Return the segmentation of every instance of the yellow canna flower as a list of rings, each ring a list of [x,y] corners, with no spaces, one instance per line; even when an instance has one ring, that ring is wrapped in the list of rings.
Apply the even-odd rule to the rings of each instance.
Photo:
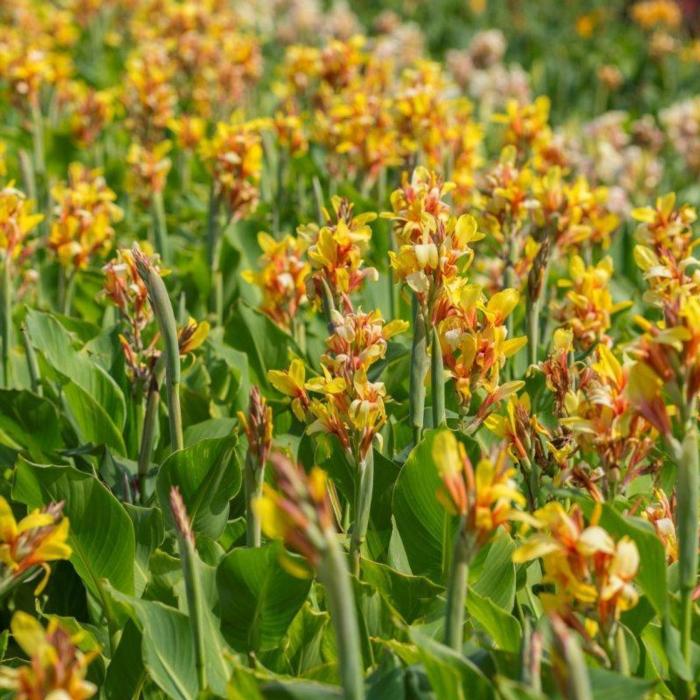
[[[61,698],[61,700],[85,700],[94,696],[98,688],[86,678],[87,668],[98,652],[83,653],[77,646],[80,638],[72,637],[61,627],[56,618],[51,618],[45,630],[35,618],[20,610],[12,616],[11,631],[15,640],[29,658],[29,663],[17,666],[0,666],[0,687],[14,691],[14,696],[18,700],[33,700],[37,698]]]
[[[267,377],[270,382],[279,392],[292,398],[291,404],[293,412],[297,419],[303,422],[305,420],[310,401],[306,390],[305,383],[306,371],[302,360],[295,358],[291,363],[288,371],[274,370],[268,370]]]
[[[19,190],[14,187],[12,182],[0,190],[0,249],[5,257],[14,260],[27,253],[26,241],[29,235],[43,219],[43,215],[31,213],[34,205],[31,200],[27,200],[25,195]]]
[[[17,578],[34,567],[38,567],[44,570],[44,575],[36,590],[37,595],[45,586],[51,571],[48,562],[70,558],[72,551],[67,542],[69,527],[69,520],[62,516],[63,503],[54,503],[42,509],[33,511],[20,521],[16,520],[8,502],[0,495],[0,563],[3,568],[4,578]]]
[[[462,443],[458,442],[453,433],[446,430],[437,434],[434,438],[432,456],[442,482],[442,487],[437,496],[449,512],[463,516],[466,533],[477,548],[482,546],[488,541],[495,530],[520,516],[514,507],[524,505],[525,501],[513,478],[515,470],[507,467],[502,452],[496,464],[487,459],[480,460],[474,470]]]

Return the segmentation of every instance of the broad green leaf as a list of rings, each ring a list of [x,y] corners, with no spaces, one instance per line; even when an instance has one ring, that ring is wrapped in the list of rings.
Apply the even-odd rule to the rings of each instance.
[[[483,596],[472,588],[467,594],[467,607],[469,614],[474,622],[488,633],[497,647],[505,651],[517,653],[520,648],[522,632],[520,624],[516,618],[498,605],[491,599]]]
[[[431,430],[426,432],[423,439],[410,453],[398,477],[393,496],[393,511],[397,527],[414,574],[427,576],[436,581],[441,581],[442,553],[442,539],[444,516],[444,508],[439,504],[436,495],[441,482],[432,457],[432,447],[434,438],[440,431]]]
[[[42,461],[48,459],[64,446],[60,432],[58,412],[53,404],[47,399],[27,391],[1,389],[0,394],[0,442],[21,449],[26,449],[32,459]]]
[[[508,534],[502,531],[497,533],[491,543],[480,552],[470,568],[470,581],[474,590],[481,595],[491,600],[506,611],[510,611],[514,604],[516,581],[515,568],[512,562],[512,554],[515,548],[515,544]]]
[[[125,503],[126,510],[134,526],[136,548],[134,562],[135,584],[136,594],[141,595],[148,581],[149,576],[148,571],[150,556],[162,542],[164,537],[164,530],[162,514],[158,508],[147,508]]]
[[[435,584],[427,578],[403,574],[383,564],[363,559],[362,564],[362,580],[376,588],[387,603],[399,613],[406,623],[411,624],[418,618],[427,614],[431,605],[435,603],[439,595],[444,592],[443,588]]]
[[[78,386],[100,406],[118,429],[123,428],[126,415],[126,403],[120,388],[105,370],[94,362],[87,353],[75,351],[70,333],[52,315],[31,309],[27,312],[26,321],[32,343],[54,369]]]
[[[220,563],[216,576],[220,599],[219,603],[223,634],[232,646],[240,651],[255,650],[267,650],[276,648],[308,596],[311,580],[294,577],[280,565],[280,556],[289,556],[278,544],[274,543],[258,548],[238,548],[229,553]]]
[[[144,667],[142,657],[142,636],[137,626],[132,620],[128,620],[124,628],[119,642],[108,667],[103,690],[108,700],[119,700],[134,697],[141,683],[144,672]]]
[[[656,685],[656,681],[634,678],[601,668],[590,667],[589,674],[594,700],[619,700],[623,698],[627,700],[643,700],[648,697],[651,690]]]
[[[230,435],[224,438],[204,440],[171,454],[160,467],[156,483],[157,496],[167,524],[172,527],[172,518],[170,514],[169,497],[171,487],[175,484],[179,487],[195,532],[203,534],[215,539],[223,532],[228,518],[229,502],[238,491],[241,484],[241,471],[234,450],[236,438]]]
[[[253,380],[259,385],[268,386],[266,374],[269,369],[286,369],[289,364],[289,351],[291,350],[295,355],[302,356],[301,352],[291,336],[286,333],[277,326],[265,315],[252,309],[243,303],[239,303],[226,326],[225,335],[225,342],[231,346],[247,355]]]
[[[471,698],[485,699],[494,697],[494,689],[488,680],[478,668],[462,654],[428,637],[413,628],[410,632],[410,636],[417,649],[437,699],[467,700]]]
[[[68,381],[62,388],[62,399],[65,412],[78,437],[82,444],[89,444],[106,445],[122,456],[126,455],[126,449],[122,434],[100,403],[91,395],[72,381]]]
[[[64,513],[70,519],[69,543],[73,551],[70,561],[93,595],[104,602],[103,579],[107,580],[117,590],[126,593],[134,592],[134,573],[135,539],[132,522],[124,508],[95,477],[69,466],[40,466],[20,458],[16,469],[12,497],[34,509],[53,501],[64,501]]]
[[[263,685],[262,689],[263,697],[267,700],[342,700],[344,696],[340,688],[310,681],[284,680],[272,681]]]
[[[195,663],[194,645],[190,618],[182,612],[156,601],[150,601],[123,595],[112,591],[114,598],[132,611],[132,615],[142,634],[142,646],[143,662],[150,676],[169,697],[185,700],[198,697],[198,684]],[[230,673],[225,658],[226,650],[218,630],[212,623],[211,613],[205,608],[205,655],[207,684],[217,695],[224,695]]]

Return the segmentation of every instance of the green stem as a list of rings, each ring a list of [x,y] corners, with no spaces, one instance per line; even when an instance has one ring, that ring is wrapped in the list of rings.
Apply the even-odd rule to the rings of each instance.
[[[539,329],[540,305],[541,297],[533,301],[528,301],[527,312],[527,320],[528,318],[527,329],[529,361],[531,365],[537,363],[538,359]]]
[[[338,653],[340,675],[343,688],[345,700],[365,700],[364,674],[361,651],[360,636],[350,576],[342,551],[337,541],[335,532],[328,532],[326,536],[327,548],[320,563],[318,572],[319,578],[325,589],[332,623],[334,628]]]
[[[160,400],[160,389],[164,367],[160,360],[156,366],[147,395],[138,459],[138,472],[139,492],[142,504],[146,502],[146,482],[148,473],[150,469],[155,440]]]
[[[10,388],[11,384],[11,356],[10,352],[13,341],[12,308],[12,281],[11,258],[7,252],[2,267],[2,353],[3,377],[3,384],[5,388]]]
[[[220,268],[220,250],[221,246],[220,235],[220,224],[219,219],[220,201],[213,182],[210,189],[207,222],[207,258],[210,270],[211,290],[210,307],[217,325],[221,325],[223,321],[223,278]]]
[[[195,654],[195,665],[200,693],[205,691],[207,686],[205,642],[203,591],[198,568],[198,559],[193,541],[178,532],[187,601],[188,614],[193,637]]]
[[[177,327],[173,307],[163,280],[153,266],[149,264],[139,267],[139,272],[147,288],[151,305],[156,318],[164,345],[164,353],[166,388],[166,395],[168,404],[171,447],[172,451],[180,450],[184,447],[179,391],[181,374],[178,337]]]
[[[353,525],[350,546],[350,550],[352,557],[354,575],[359,577],[360,573],[361,548],[366,538],[369,522],[373,490],[374,472],[374,462],[373,451],[371,447],[364,459],[359,461],[356,479],[356,506],[355,521]]]
[[[625,638],[624,629],[621,624],[618,623],[615,632],[615,649],[616,669],[622,674],[626,676],[630,676],[630,669],[626,643]]]
[[[469,564],[471,556],[471,548],[467,539],[464,516],[460,520],[458,533],[455,539],[452,560],[449,577],[447,584],[447,600],[445,614],[445,644],[458,652],[462,652],[463,644],[463,632],[465,616],[465,607]]]
[[[39,396],[43,396],[43,390],[37,358],[35,351],[30,339],[28,330],[25,324],[21,325],[21,333],[31,385],[32,391]]]
[[[21,148],[18,153],[20,170],[22,178],[23,186],[28,198],[38,204],[37,199],[37,190],[36,181],[32,159],[28,152]]]
[[[159,191],[152,194],[151,208],[155,247],[162,260],[167,264],[171,263],[171,258],[163,196],[162,192]]]
[[[253,454],[249,451],[246,455],[244,481],[246,509],[246,521],[247,525],[246,536],[246,543],[248,547],[261,547],[261,523],[257,512],[253,505],[256,499],[261,496],[264,479],[264,465],[260,465]]]
[[[431,354],[431,381],[432,403],[433,427],[439,427],[446,425],[445,396],[445,391],[444,372],[442,352],[438,333],[435,327],[432,331]]]
[[[423,311],[414,297],[414,325],[411,357],[409,415],[414,434],[414,440],[417,444],[421,437],[424,423],[424,412],[426,392],[425,381],[428,367],[427,346],[427,333]]]
[[[681,449],[681,458],[677,466],[677,484],[676,491],[678,502],[677,507],[678,521],[680,606],[680,633],[681,651],[686,662],[690,667],[692,646],[691,639],[693,603],[692,598],[697,579],[698,559],[698,493],[700,488],[698,430],[695,418],[691,415],[686,425],[686,430]]]

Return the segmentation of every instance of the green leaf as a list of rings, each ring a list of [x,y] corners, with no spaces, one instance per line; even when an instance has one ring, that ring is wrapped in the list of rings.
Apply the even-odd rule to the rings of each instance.
[[[589,674],[594,700],[618,700],[622,698],[626,700],[643,700],[648,697],[651,690],[656,685],[656,681],[634,678],[604,669],[590,667]]]
[[[126,449],[122,434],[100,403],[90,394],[72,381],[68,381],[62,388],[62,399],[65,412],[78,437],[82,444],[89,444],[106,445],[122,456],[126,456]]]
[[[229,553],[220,563],[216,577],[220,599],[219,603],[223,635],[232,646],[239,650],[269,650],[277,646],[305,601],[309,593],[311,581],[294,577],[280,565],[280,556],[291,556],[274,543],[258,548],[238,548]]]
[[[494,697],[494,689],[488,680],[478,668],[462,654],[428,637],[413,628],[409,631],[411,639],[418,649],[419,656],[425,668],[432,687],[437,699],[467,700],[471,698],[485,699]]]
[[[410,453],[398,477],[393,496],[393,510],[397,527],[405,548],[412,570],[415,574],[427,576],[436,581],[441,581],[442,553],[442,537],[444,514],[444,508],[439,504],[436,495],[441,482],[432,457],[432,447],[435,436],[441,431],[430,430]]]
[[[282,330],[263,314],[250,308],[243,303],[239,303],[226,326],[225,335],[225,342],[231,346],[247,355],[253,381],[263,386],[268,386],[266,374],[269,369],[286,369],[289,364],[289,350],[301,357],[302,353],[290,335]]]
[[[204,440],[171,454],[160,467],[156,483],[156,491],[167,525],[173,526],[169,503],[169,495],[171,486],[175,485],[179,487],[195,532],[203,534],[215,539],[223,532],[228,518],[229,502],[238,491],[241,484],[241,471],[233,449],[236,443],[235,436],[230,435],[224,438]]]
[[[515,567],[512,562],[512,554],[516,547],[513,541],[507,533],[502,531],[497,534],[489,545],[481,550],[470,567],[469,577],[474,590],[482,596],[490,599],[497,605],[507,611],[512,610],[514,604],[516,583]]]
[[[424,577],[412,576],[401,573],[388,566],[368,560],[362,559],[362,580],[376,588],[387,603],[401,615],[405,622],[411,624],[419,617],[426,615],[429,611],[430,606],[436,602],[438,596],[444,592],[443,588]]]
[[[135,623],[129,619],[122,632],[121,638],[108,667],[103,688],[107,700],[120,700],[127,698],[135,697],[141,682],[144,671],[142,656],[142,635]]]
[[[90,591],[104,603],[103,579],[107,579],[116,590],[131,594],[134,590],[134,575],[135,537],[132,522],[124,508],[95,477],[68,466],[44,466],[33,464],[21,458],[16,467],[12,497],[34,509],[53,501],[64,501],[64,512],[70,521],[69,537],[68,541],[73,551],[70,560]]]
[[[118,385],[102,367],[93,362],[88,354],[75,350],[70,333],[55,318],[49,314],[30,309],[27,314],[26,321],[32,343],[52,368],[78,386],[100,406],[118,429],[123,428],[126,416],[126,405],[124,397]]]
[[[474,622],[488,633],[498,648],[515,653],[519,651],[521,642],[522,632],[520,624],[516,618],[499,606],[489,598],[482,596],[473,588],[468,591],[467,600],[467,609]]]
[[[1,389],[0,394],[0,441],[27,451],[32,459],[42,461],[48,459],[64,446],[60,432],[58,412],[53,404],[47,399],[27,391]]]
[[[287,681],[273,681],[263,686],[262,691],[265,700],[342,700],[344,696],[342,690],[337,687],[310,681],[303,681],[289,680]]]
[[[180,611],[156,601],[150,601],[123,595],[113,591],[114,598],[132,611],[132,617],[139,627],[142,635],[142,645],[143,663],[154,682],[170,697],[180,700],[195,699],[198,695],[198,684],[195,663],[194,645],[190,619]],[[224,695],[230,672],[225,660],[226,649],[209,611],[205,608],[205,648],[206,670],[208,686],[218,695]]]
[[[163,517],[161,511],[156,508],[147,508],[125,503],[125,508],[134,526],[136,548],[134,561],[135,587],[137,595],[141,595],[147,584],[149,577],[148,571],[150,556],[163,541],[164,535]]]

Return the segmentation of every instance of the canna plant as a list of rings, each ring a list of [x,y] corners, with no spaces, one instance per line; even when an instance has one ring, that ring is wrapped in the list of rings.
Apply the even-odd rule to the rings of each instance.
[[[219,0],[6,0],[0,4],[0,226],[2,382],[0,393],[0,696],[70,699],[277,700],[281,698],[447,700],[455,698],[697,698],[699,673],[698,394],[700,390],[700,270],[696,216],[700,145],[694,8],[689,2],[529,3],[353,3],[288,0],[273,4]]]

